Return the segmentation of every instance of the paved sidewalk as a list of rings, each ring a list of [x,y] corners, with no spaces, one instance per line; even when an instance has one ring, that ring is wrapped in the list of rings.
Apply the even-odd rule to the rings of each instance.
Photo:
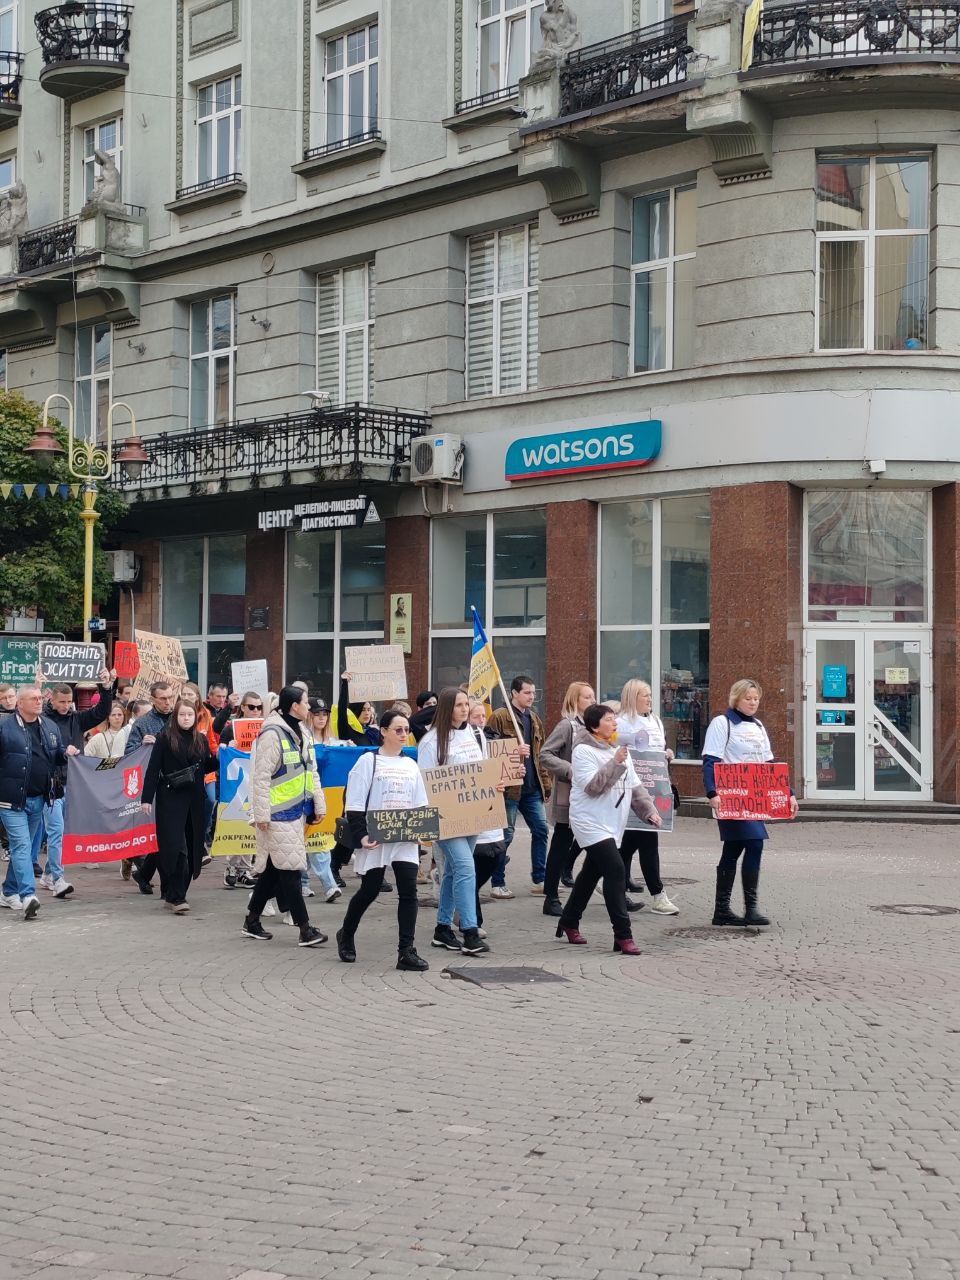
[[[889,914],[871,908],[898,903],[960,908],[957,828],[816,824],[778,829],[765,857],[760,902],[776,923],[761,935],[706,930],[704,937],[672,933],[708,922],[717,845],[711,824],[689,818],[660,843],[679,918],[635,917],[640,959],[616,957],[602,903],[591,905],[582,924],[589,947],[560,944],[524,879],[522,846],[509,867],[516,900],[485,905],[492,956],[473,961],[429,948],[434,912],[423,909],[419,940],[432,968],[424,977],[395,972],[395,895],[383,896],[364,920],[355,966],[340,965],[331,942],[344,910],[310,900],[312,918],[332,939],[319,950],[297,949],[295,931],[278,925],[268,945],[242,939],[243,893],[221,890],[215,864],[194,888],[191,915],[176,919],[120,879],[115,866],[77,871],[78,898],[61,904],[44,893],[39,920],[30,924],[0,911],[0,1018],[6,1111],[0,1168],[0,1279],[131,1280],[139,1276],[210,1280],[393,1276],[635,1280],[835,1280],[937,1280],[960,1272],[960,915]],[[541,966],[565,982],[482,986],[444,976],[444,967]]]

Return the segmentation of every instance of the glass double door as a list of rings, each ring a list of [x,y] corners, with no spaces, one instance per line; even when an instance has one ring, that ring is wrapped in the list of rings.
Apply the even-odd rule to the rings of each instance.
[[[932,797],[932,665],[930,632],[900,628],[894,630],[808,631],[805,644],[806,794],[811,797],[842,799],[929,801]]]

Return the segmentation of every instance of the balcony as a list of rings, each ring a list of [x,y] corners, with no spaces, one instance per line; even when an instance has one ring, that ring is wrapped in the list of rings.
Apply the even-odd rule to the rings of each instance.
[[[61,98],[71,98],[83,93],[104,90],[123,83],[129,70],[127,60],[130,44],[132,7],[121,4],[71,1],[38,12],[34,18],[43,64],[39,82],[47,91]]]
[[[166,432],[144,438],[150,460],[136,480],[121,477],[120,486],[129,496],[142,500],[229,493],[319,483],[378,481],[395,484],[402,480],[413,439],[431,429],[429,415],[356,403],[265,419],[258,419],[178,432]]]
[[[17,123],[21,112],[20,94],[22,83],[22,73],[23,55],[17,52],[0,51],[0,129]]]
[[[625,36],[573,51],[560,71],[560,116],[565,119],[583,113],[600,111],[673,93],[686,83],[688,58],[694,51],[688,39],[687,20],[686,16],[632,32]]]
[[[308,149],[304,153],[302,161],[291,166],[293,172],[306,176],[327,168],[332,168],[367,157],[378,156],[386,150],[386,142],[380,130],[376,126],[367,130]]]

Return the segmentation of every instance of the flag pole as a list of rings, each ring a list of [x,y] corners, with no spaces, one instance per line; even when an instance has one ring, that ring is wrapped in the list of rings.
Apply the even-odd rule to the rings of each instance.
[[[512,707],[512,702],[504,685],[501,672],[488,636],[487,639],[487,647],[497,673],[497,681],[512,723],[516,736],[521,744],[525,741]],[[474,628],[475,634],[479,617],[476,606],[470,605],[474,620]]]

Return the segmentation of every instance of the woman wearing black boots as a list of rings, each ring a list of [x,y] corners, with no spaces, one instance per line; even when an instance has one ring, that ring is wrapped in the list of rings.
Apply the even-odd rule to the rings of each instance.
[[[543,745],[541,752],[541,764],[553,777],[554,783],[548,806],[548,816],[553,824],[553,832],[547,858],[544,885],[543,915],[558,917],[563,913],[558,886],[570,878],[579,850],[569,823],[569,804],[572,769],[571,761],[574,736],[583,725],[583,712],[597,701],[592,685],[577,680],[569,685],[562,706],[560,720]],[[571,878],[568,887],[573,887]]]
[[[716,898],[712,923],[716,926],[767,926],[771,921],[758,910],[758,883],[764,842],[768,837],[766,825],[761,821],[723,820],[717,822],[723,850],[716,872]],[[703,771],[705,791],[715,812],[720,802],[715,786],[714,767],[717,763],[760,763],[772,761],[774,757],[766,729],[756,715],[762,694],[760,686],[751,679],[740,679],[730,689],[728,710],[711,721],[705,738],[703,752]],[[736,877],[737,862],[743,854],[741,874],[746,914],[742,917],[731,911],[730,900]],[[795,796],[791,795],[791,818],[797,814],[798,806]]]
[[[428,803],[422,777],[416,761],[401,754],[410,733],[407,717],[392,709],[381,717],[379,726],[383,743],[377,752],[366,752],[354,766],[348,777],[344,806],[355,844],[354,861],[361,883],[349,903],[341,929],[336,934],[339,957],[345,964],[356,961],[355,935],[363,915],[380,893],[386,867],[392,865],[398,894],[397,915],[399,932],[397,969],[420,972],[430,967],[415,950],[415,933],[418,905],[416,884],[419,865],[419,852],[417,843],[380,844],[367,835],[367,813],[372,810],[417,808]]]

